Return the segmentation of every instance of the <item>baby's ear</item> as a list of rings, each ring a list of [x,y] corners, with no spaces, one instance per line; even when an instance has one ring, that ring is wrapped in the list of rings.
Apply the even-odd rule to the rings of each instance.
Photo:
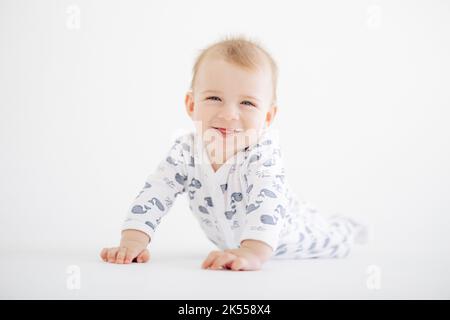
[[[275,117],[278,109],[277,105],[273,104],[268,110],[266,114],[266,126],[268,127],[272,124]]]
[[[191,116],[191,119],[193,114],[194,108],[194,99],[192,91],[188,91],[186,94],[185,99],[185,104],[186,110],[190,118]]]

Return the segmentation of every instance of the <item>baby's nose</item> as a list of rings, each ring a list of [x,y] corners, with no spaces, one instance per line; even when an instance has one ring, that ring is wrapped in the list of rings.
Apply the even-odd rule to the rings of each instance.
[[[233,105],[225,105],[220,111],[219,116],[224,119],[227,120],[234,120],[239,119],[239,108]]]

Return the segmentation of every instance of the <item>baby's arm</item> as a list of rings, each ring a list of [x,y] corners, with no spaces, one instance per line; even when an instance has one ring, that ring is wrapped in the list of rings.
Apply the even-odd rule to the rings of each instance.
[[[273,251],[271,247],[263,242],[258,240],[247,239],[241,242],[240,248],[236,249],[227,249],[223,251],[215,251],[211,252],[202,265],[202,268],[206,269],[208,268],[217,270],[218,269],[225,268],[237,271],[252,271],[261,269],[262,265],[272,256]]]
[[[131,205],[128,211],[126,219],[122,227],[122,235],[119,247],[105,248],[101,251],[100,256],[105,262],[118,263],[132,263],[134,258],[137,262],[148,262],[150,255],[147,247],[156,230],[161,220],[169,211],[174,202],[176,197],[186,191],[186,185],[187,173],[185,167],[184,151],[189,152],[189,146],[178,138],[162,162],[161,161],[156,171],[148,176],[146,180],[145,185]]]
[[[278,246],[279,236],[282,229],[285,212],[289,205],[289,201],[286,197],[284,181],[284,170],[280,150],[273,146],[271,142],[266,141],[261,143],[261,147],[254,150],[254,154],[249,155],[249,162],[245,176],[246,203],[247,203],[245,215],[246,219],[242,227],[243,229],[239,241],[241,246],[237,249],[229,249],[222,251],[212,251],[201,266],[204,268],[219,269],[223,267],[234,270],[259,270],[262,266],[272,255]]]
[[[102,250],[100,255],[102,259],[106,262],[121,264],[125,263],[126,264],[132,263],[135,258],[137,263],[143,263],[148,261],[150,257],[149,251],[146,249],[150,239],[148,235],[141,231],[129,229],[127,230],[123,230],[121,239],[119,247],[105,248]]]

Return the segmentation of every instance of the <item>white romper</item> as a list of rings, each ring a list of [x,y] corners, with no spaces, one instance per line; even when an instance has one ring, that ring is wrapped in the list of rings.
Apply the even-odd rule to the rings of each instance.
[[[163,216],[168,213],[177,196],[186,193],[189,198],[189,206],[209,240],[221,249],[239,248],[241,241],[249,239],[262,241],[272,247],[274,251],[272,258],[291,259],[306,258],[333,258],[344,257],[348,255],[356,237],[364,230],[363,226],[351,219],[337,215],[327,219],[304,201],[300,201],[292,191],[286,178],[277,133],[271,128],[263,130],[257,142],[238,152],[230,158],[215,172],[212,167],[208,155],[201,138],[194,132],[182,135],[175,140],[165,159],[161,161],[156,171],[148,176],[143,188],[131,205],[122,229],[136,229],[148,234],[152,240],[155,231]]]

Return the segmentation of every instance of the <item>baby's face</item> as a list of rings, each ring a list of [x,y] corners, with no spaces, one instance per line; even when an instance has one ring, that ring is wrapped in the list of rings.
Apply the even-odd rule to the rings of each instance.
[[[202,134],[203,141],[214,141],[222,143],[224,149],[228,146],[232,146],[227,153],[233,154],[256,141],[263,128],[271,124],[278,108],[273,103],[273,90],[271,72],[268,64],[257,70],[249,70],[230,63],[220,58],[208,57],[201,64],[195,80],[193,92],[188,92],[185,99],[187,112],[194,122],[198,133]]]

